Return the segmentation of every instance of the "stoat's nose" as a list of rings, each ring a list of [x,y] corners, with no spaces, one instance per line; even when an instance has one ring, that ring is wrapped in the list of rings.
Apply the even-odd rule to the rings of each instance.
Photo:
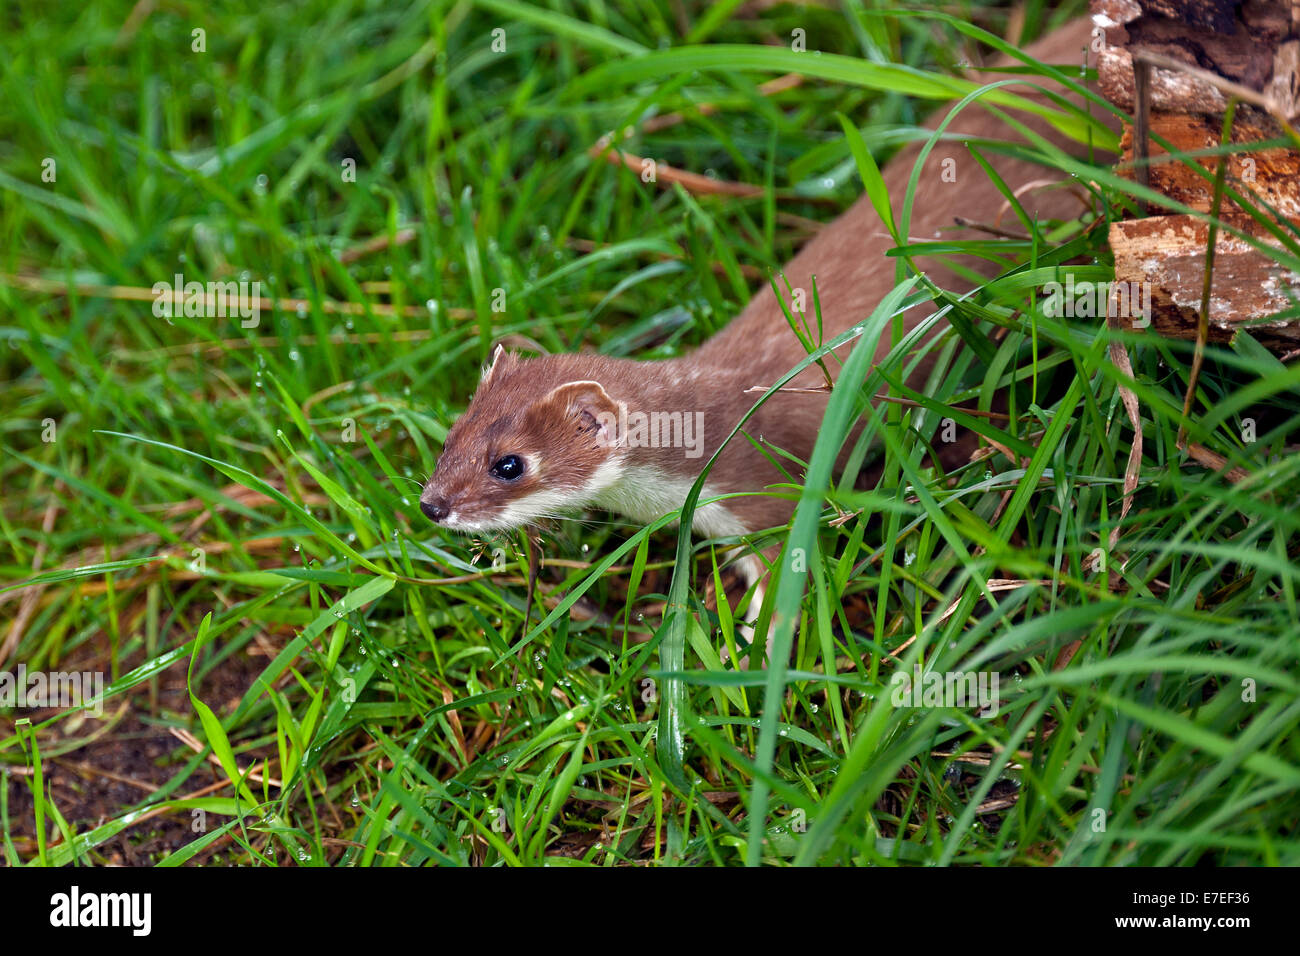
[[[427,499],[421,498],[420,507],[423,513],[434,522],[440,522],[446,518],[449,513],[449,508],[447,500],[440,496]]]

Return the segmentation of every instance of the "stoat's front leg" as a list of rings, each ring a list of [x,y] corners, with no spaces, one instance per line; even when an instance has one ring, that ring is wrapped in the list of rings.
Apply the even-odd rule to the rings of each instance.
[[[772,545],[760,554],[753,551],[747,551],[735,562],[735,566],[745,585],[746,592],[753,587],[753,593],[743,617],[743,623],[738,624],[737,632],[747,645],[752,645],[755,637],[755,627],[763,602],[767,583],[770,577],[769,565],[777,559],[780,552],[780,545]],[[752,663],[761,666],[764,661],[771,659],[773,649],[771,628],[769,628],[763,660],[755,660],[752,655],[742,655],[740,663],[741,669],[748,669]],[[728,659],[728,651],[724,645],[721,652],[721,658],[724,664]],[[734,554],[743,549],[735,549],[730,553]]]

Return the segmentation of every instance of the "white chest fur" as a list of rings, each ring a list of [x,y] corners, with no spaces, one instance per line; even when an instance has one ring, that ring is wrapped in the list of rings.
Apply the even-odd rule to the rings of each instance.
[[[619,513],[638,523],[649,523],[682,506],[695,479],[671,475],[651,466],[622,465],[617,477],[610,481],[593,481],[593,485],[600,488],[592,500],[595,505]],[[747,530],[736,516],[729,511],[722,502],[710,502],[697,507],[693,515],[692,530],[706,537],[722,537],[742,534]],[[705,502],[719,493],[706,483],[699,498]]]

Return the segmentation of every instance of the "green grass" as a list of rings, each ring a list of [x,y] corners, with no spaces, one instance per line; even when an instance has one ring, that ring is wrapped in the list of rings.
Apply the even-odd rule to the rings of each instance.
[[[103,722],[65,713],[27,725],[0,711],[0,851],[9,863],[92,863],[153,810],[210,823],[163,860],[312,865],[758,863],[1173,865],[1299,863],[1300,609],[1297,604],[1300,376],[1247,337],[1209,350],[1190,417],[1181,416],[1192,347],[1143,335],[1128,339],[1145,441],[1135,505],[1119,522],[1131,433],[1102,328],[1046,317],[1027,294],[1080,254],[1079,278],[1109,275],[1102,230],[1058,232],[1017,275],[989,284],[959,312],[973,328],[1008,327],[997,348],[960,352],[926,408],[864,412],[858,394],[837,389],[788,533],[787,563],[763,613],[790,652],[765,673],[724,670],[717,649],[735,639],[731,613],[702,604],[726,548],[595,514],[548,529],[533,616],[524,620],[528,555],[519,536],[473,541],[434,529],[417,510],[418,492],[495,339],[513,333],[555,351],[587,347],[644,358],[677,354],[723,326],[763,279],[807,237],[787,214],[826,220],[875,183],[854,129],[882,164],[929,108],[899,94],[894,61],[915,65],[918,92],[960,97],[945,71],[963,50],[943,21],[780,5],[741,20],[734,4],[445,2],[168,5],[123,32],[132,3],[55,8],[25,0],[5,14],[0,120],[0,272],[95,290],[65,296],[14,278],[0,282],[3,535],[0,670],[93,661],[111,680]],[[103,821],[64,819],[50,764],[116,725],[121,707],[151,728],[185,728],[218,759],[176,743],[161,788]],[[996,455],[945,481],[921,461],[947,404],[974,405],[1015,380],[1014,463]],[[238,318],[155,317],[148,291],[181,271],[187,280],[257,279],[266,298],[304,300],[242,329]],[[628,152],[768,189],[762,198],[703,197],[655,186],[586,152],[606,132],[677,111],[686,121],[622,141]],[[920,663],[937,671],[996,670],[1003,679],[1001,712],[891,706],[889,678]],[[830,472],[840,436],[864,413],[885,457],[881,487],[855,492]],[[756,88],[794,62],[758,44],[787,41],[801,27],[823,77],[766,98]],[[1251,475],[1239,484],[1189,461],[1175,445],[1179,428]],[[258,673],[236,702],[210,691],[238,659]],[[1027,5],[1035,35],[1078,11]],[[1116,205],[1137,188],[1080,165]],[[968,18],[999,32],[1006,11],[970,6]],[[890,332],[889,304],[867,319],[865,341]],[[887,367],[868,378],[868,394],[899,381]],[[13,812],[25,793],[41,837]],[[1101,548],[1105,572],[1084,565]]]

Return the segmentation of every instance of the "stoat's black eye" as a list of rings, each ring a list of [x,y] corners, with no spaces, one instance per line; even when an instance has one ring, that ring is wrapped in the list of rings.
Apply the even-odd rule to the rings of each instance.
[[[525,468],[524,461],[520,456],[511,454],[498,459],[491,467],[490,473],[497,478],[508,481],[516,480],[524,474]]]

